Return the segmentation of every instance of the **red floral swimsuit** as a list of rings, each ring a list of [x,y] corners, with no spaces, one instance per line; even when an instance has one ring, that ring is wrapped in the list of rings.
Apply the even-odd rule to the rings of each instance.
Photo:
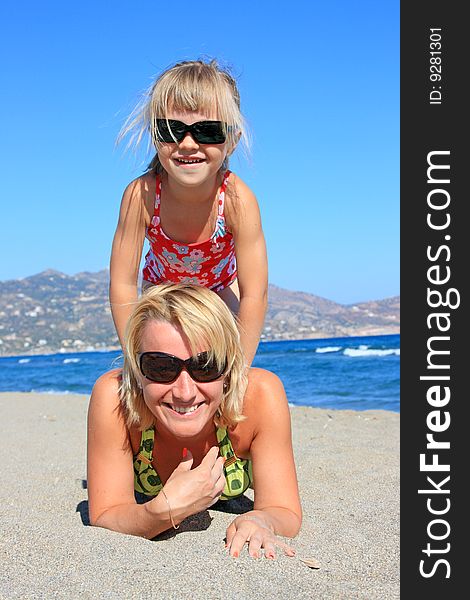
[[[210,239],[197,243],[183,244],[170,239],[161,228],[160,217],[161,177],[157,174],[156,181],[156,194],[154,212],[151,222],[146,230],[146,237],[149,241],[150,248],[145,258],[145,264],[143,270],[143,277],[144,283],[157,284],[165,282],[186,283],[199,285],[207,287],[217,292],[229,286],[237,278],[235,250],[233,237],[226,227],[224,213],[225,192],[231,171],[226,171],[218,195],[218,213],[216,227]]]

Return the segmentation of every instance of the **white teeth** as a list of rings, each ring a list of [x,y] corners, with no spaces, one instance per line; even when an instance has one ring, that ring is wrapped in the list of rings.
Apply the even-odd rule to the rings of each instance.
[[[202,159],[184,160],[186,159],[176,159],[180,162],[182,162],[186,164],[193,164],[197,163],[202,162]]]
[[[193,412],[199,408],[200,404],[194,406],[186,408],[181,407],[177,407],[173,405],[169,405],[174,411],[179,413],[180,414],[185,414]]]

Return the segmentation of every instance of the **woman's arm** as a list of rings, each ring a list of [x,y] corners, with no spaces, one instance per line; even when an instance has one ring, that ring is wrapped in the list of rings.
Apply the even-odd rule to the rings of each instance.
[[[280,546],[289,554],[293,554],[292,549],[281,541],[276,539],[275,535],[294,537],[299,531],[302,519],[302,514],[292,446],[290,415],[286,396],[282,383],[278,377],[272,373],[259,369],[251,369],[244,410],[247,417],[254,420],[254,430],[250,450],[253,467],[254,489],[254,510],[237,517],[227,530],[227,544],[232,555],[238,555],[244,544],[249,541],[249,551],[252,556],[257,556],[260,548],[264,548],[265,555],[274,558],[274,546]]]
[[[234,238],[237,263],[237,274],[240,293],[240,304],[238,316],[240,323],[241,342],[247,364],[249,367],[255,356],[263,326],[267,307],[268,272],[266,245],[261,223],[261,218],[258,204],[256,198],[249,188],[238,178],[235,179],[236,197],[229,203],[227,213],[229,227],[233,234]]]
[[[224,489],[223,458],[218,456],[218,447],[211,449],[198,467],[193,470],[191,454],[175,469],[163,488],[168,499],[161,493],[145,504],[137,504],[134,495],[133,455],[128,432],[119,404],[118,391],[120,371],[113,371],[100,377],[93,388],[88,413],[87,466],[87,480],[90,520],[91,524],[127,534],[151,538],[179,523],[188,516],[204,510],[217,501]]]
[[[87,458],[87,481],[90,524],[133,535],[150,538],[172,526],[167,509],[164,504],[164,498],[156,499],[151,508],[146,504],[138,505],[135,500],[134,491],[133,457],[127,429],[119,406],[118,391],[120,371],[113,371],[100,377],[95,384],[90,401],[88,413]]]
[[[129,184],[124,193],[121,204],[118,223],[113,241],[110,264],[110,284],[109,295],[112,315],[121,346],[124,344],[124,332],[127,321],[133,309],[138,297],[137,282],[145,235],[146,226],[149,219],[144,200],[145,188],[145,178],[139,178]]]

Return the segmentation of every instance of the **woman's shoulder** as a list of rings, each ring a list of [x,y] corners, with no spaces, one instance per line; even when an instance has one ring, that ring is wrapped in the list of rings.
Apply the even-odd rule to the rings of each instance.
[[[117,390],[120,384],[122,372],[122,368],[117,368],[106,372],[99,377],[98,378],[95,383],[93,389],[98,388],[101,390],[104,389],[115,389]]]
[[[119,391],[121,380],[122,369],[114,369],[101,375],[94,384],[90,400],[90,406],[94,408],[98,408],[106,411],[113,410],[120,404]]]
[[[240,452],[241,456],[250,455],[251,444],[258,434],[272,433],[276,435],[277,430],[290,429],[290,415],[284,387],[279,377],[273,373],[264,369],[251,367],[249,371],[247,388],[244,399],[243,408],[244,419],[228,434],[233,437],[235,450]]]
[[[278,415],[285,412],[286,407],[288,407],[287,399],[282,381],[276,374],[264,369],[251,367],[249,371],[248,382],[243,405],[243,415],[247,418],[243,423],[250,423],[253,430],[257,430],[264,423],[271,420],[274,415]]]

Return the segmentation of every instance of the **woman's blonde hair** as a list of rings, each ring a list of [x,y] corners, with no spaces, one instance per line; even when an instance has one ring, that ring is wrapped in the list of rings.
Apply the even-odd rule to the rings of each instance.
[[[141,341],[146,324],[151,321],[169,323],[180,328],[194,354],[202,349],[208,351],[211,359],[215,359],[219,367],[226,363],[222,403],[214,419],[217,426],[225,427],[234,425],[244,419],[242,415],[243,399],[247,383],[244,357],[241,347],[239,334],[235,318],[221,298],[214,292],[201,286],[168,283],[148,288],[137,303],[126,327],[124,361],[120,391],[121,403],[128,427],[137,427],[143,431],[155,423],[155,418],[144,401],[142,389],[139,384],[140,371],[136,356],[141,350]]]
[[[162,143],[158,140],[156,118],[168,118],[170,110],[185,111],[196,111],[210,114],[216,108],[217,120],[224,122],[224,130],[230,154],[241,139],[247,150],[249,146],[247,128],[240,109],[240,97],[235,79],[226,68],[222,68],[215,59],[208,62],[198,60],[178,62],[163,72],[146,92],[143,98],[129,116],[119,134],[118,141],[128,136],[128,147],[138,147],[146,133],[152,145],[157,151],[147,168],[147,172],[152,171],[160,174],[163,170],[157,154]],[[224,171],[228,168],[228,157],[220,169]]]

